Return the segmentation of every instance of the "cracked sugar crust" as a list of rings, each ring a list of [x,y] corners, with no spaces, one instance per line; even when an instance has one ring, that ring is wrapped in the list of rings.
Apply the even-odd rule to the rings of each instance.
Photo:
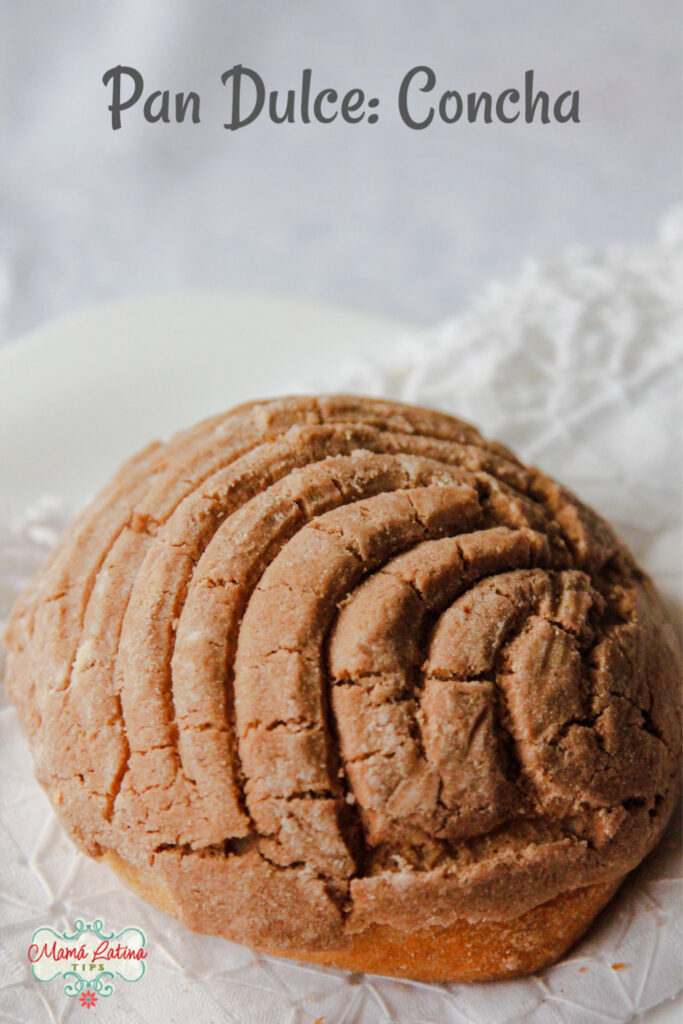
[[[450,416],[394,403],[340,396],[255,402],[207,421],[131,459],[81,515],[18,603],[7,631],[8,687],[31,741],[37,774],[73,839],[92,856],[112,853],[160,883],[178,914],[192,927],[270,949],[343,949],[352,935],[379,924],[411,929],[468,920],[509,920],[569,889],[617,880],[637,864],[661,836],[677,796],[680,758],[679,651],[651,585],[603,521],[560,486]]]

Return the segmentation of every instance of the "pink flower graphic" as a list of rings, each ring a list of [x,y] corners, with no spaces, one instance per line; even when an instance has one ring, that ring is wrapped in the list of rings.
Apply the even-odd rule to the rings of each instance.
[[[96,993],[90,989],[86,989],[80,993],[80,1002],[82,1006],[88,1008],[94,1007],[98,999]]]

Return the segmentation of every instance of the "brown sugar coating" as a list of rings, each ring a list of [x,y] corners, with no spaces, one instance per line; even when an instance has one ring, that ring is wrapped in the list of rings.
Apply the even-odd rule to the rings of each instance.
[[[194,928],[283,954],[402,974],[399,951],[414,939],[448,948],[449,928],[478,934],[490,950],[496,921],[507,944],[514,920],[550,922],[552,907],[575,892],[576,922],[549,955],[507,960],[518,973],[560,954],[663,833],[679,789],[680,653],[651,585],[605,523],[566,490],[450,416],[389,402],[339,396],[283,399],[243,406],[146,450],[126,465],[69,530],[46,566],[17,604],[8,631],[8,688],[31,740],[37,775],[75,842],[136,878],[138,887]],[[449,977],[443,964],[430,974],[413,968],[417,976]]]

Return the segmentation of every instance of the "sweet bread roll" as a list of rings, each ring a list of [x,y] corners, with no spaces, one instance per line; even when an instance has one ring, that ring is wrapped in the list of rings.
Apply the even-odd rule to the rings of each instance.
[[[628,873],[658,841],[677,797],[680,759],[679,650],[650,583],[605,523],[567,491],[455,418],[411,406],[343,396],[281,399],[241,407],[147,449],[123,467],[66,534],[46,566],[17,604],[7,632],[9,690],[30,739],[37,773],[67,831],[83,850],[110,863],[138,892],[194,928],[274,953],[348,968],[437,980],[502,977],[532,971],[556,959],[582,933]]]

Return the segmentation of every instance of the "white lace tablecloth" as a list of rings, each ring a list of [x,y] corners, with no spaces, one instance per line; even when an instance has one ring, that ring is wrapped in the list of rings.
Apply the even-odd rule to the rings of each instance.
[[[621,1024],[680,991],[682,958],[680,836],[674,825],[658,849],[629,880],[589,934],[564,961],[531,979],[484,985],[428,985],[331,971],[269,958],[215,938],[198,936],[136,899],[103,867],[77,853],[64,835],[33,776],[30,759],[14,710],[3,703],[0,713],[0,1009],[2,1020],[32,1022],[83,1020],[84,1013],[98,1020],[141,1024],[194,1021],[239,1024],[508,1024]],[[333,380],[293,379],[286,386],[382,394],[439,407],[471,420],[568,484],[609,519],[656,581],[673,615],[679,616],[681,599],[681,478],[680,407],[682,359],[680,215],[670,215],[656,245],[591,254],[575,251],[551,266],[526,265],[511,283],[491,285],[464,315],[405,343],[386,361],[341,365]],[[133,985],[118,981],[114,995],[87,1011],[57,981],[41,985],[31,977],[25,951],[35,928],[44,923],[61,930],[100,916],[111,930],[135,924],[146,932],[150,951],[146,978]],[[0,619],[73,512],[51,498],[29,510],[0,507]]]

